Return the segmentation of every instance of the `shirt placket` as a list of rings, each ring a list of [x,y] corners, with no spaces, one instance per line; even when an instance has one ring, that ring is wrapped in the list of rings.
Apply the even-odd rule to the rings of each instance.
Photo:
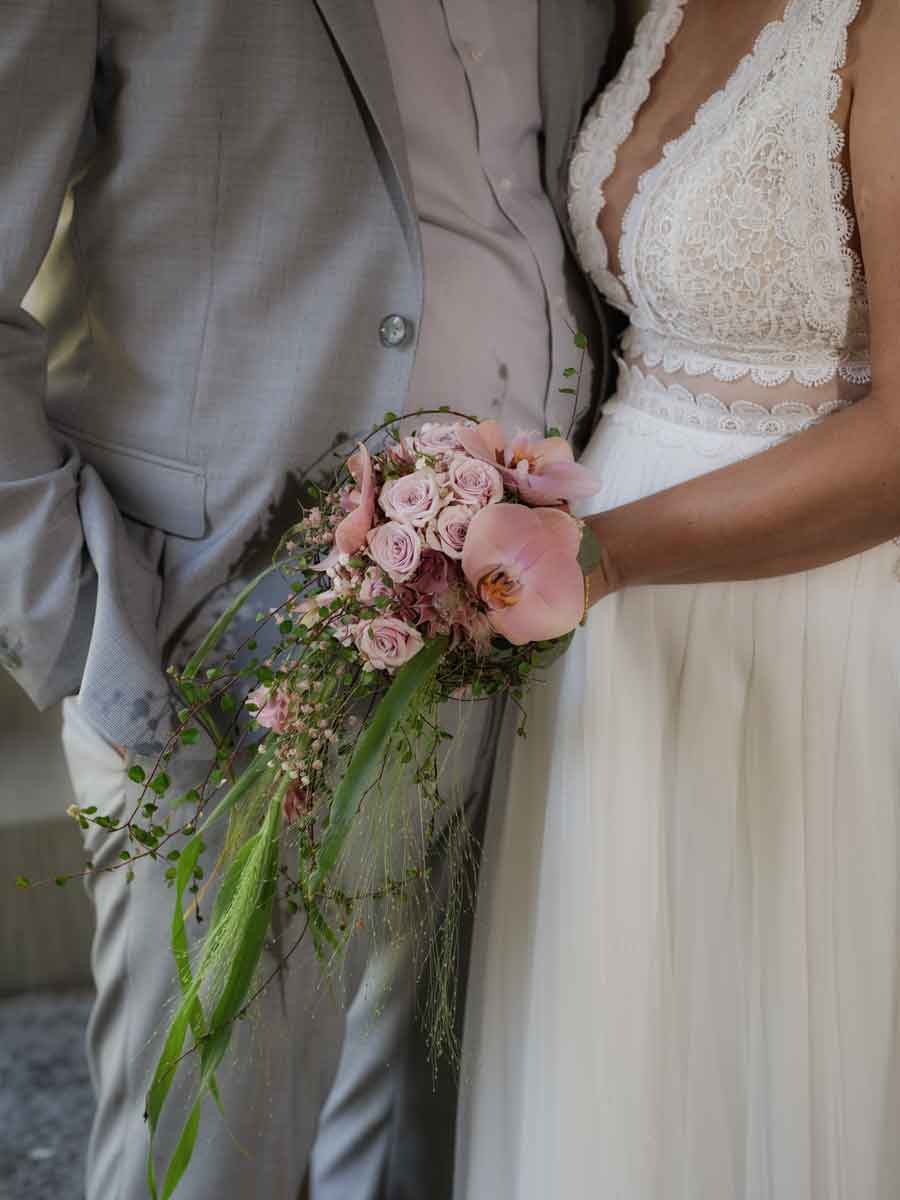
[[[548,329],[548,373],[545,390],[545,409],[558,384],[563,384],[562,369],[577,364],[578,356],[572,345],[570,328],[574,321],[566,298],[562,293],[564,247],[553,210],[542,186],[536,144],[527,144],[522,135],[522,113],[515,111],[515,99],[507,71],[496,43],[495,24],[485,0],[442,0],[448,32],[465,71],[477,126],[479,161],[500,210],[525,243],[536,265],[543,289]],[[554,246],[559,252],[559,261],[547,262],[544,252]],[[532,63],[535,89],[537,85],[538,62]]]

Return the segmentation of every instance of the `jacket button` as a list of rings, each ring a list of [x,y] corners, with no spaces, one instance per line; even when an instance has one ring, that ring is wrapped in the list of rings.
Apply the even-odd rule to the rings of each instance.
[[[413,323],[399,314],[390,314],[382,320],[379,330],[379,337],[383,346],[387,348],[400,348],[412,339],[413,329]]]

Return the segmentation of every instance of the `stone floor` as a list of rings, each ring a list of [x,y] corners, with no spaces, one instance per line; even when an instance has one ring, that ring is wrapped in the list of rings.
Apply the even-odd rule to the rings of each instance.
[[[82,993],[26,994],[0,1000],[0,1200],[84,1200],[82,1175],[85,1143],[90,1125],[93,1101],[83,1043],[91,996]]]

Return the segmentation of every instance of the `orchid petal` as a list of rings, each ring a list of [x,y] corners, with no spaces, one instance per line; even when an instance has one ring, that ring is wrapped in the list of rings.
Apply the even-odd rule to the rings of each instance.
[[[474,427],[461,425],[456,428],[457,437],[467,453],[480,460],[496,465],[501,458],[505,443],[503,431],[498,422],[487,420]]]
[[[584,608],[584,578],[578,563],[563,551],[550,551],[541,558],[539,568],[534,568],[523,580],[528,592],[517,605],[489,613],[489,619],[493,628],[514,645],[521,645],[534,641],[552,640],[572,631],[582,619]]]
[[[514,481],[518,487],[523,501],[534,506],[557,504],[564,501],[570,503],[592,497],[600,490],[600,483],[586,468],[577,463],[560,461],[549,464],[539,472],[530,474],[526,478],[516,477]]]
[[[471,585],[475,587],[484,572],[502,563],[513,564],[520,550],[535,534],[534,512],[523,505],[515,504],[498,504],[489,506],[476,513],[469,525],[463,549],[462,568]]]
[[[371,458],[365,446],[361,442],[358,450],[348,462],[348,467],[357,482],[360,498],[358,506],[338,525],[335,531],[335,546],[339,554],[353,555],[365,545],[367,535],[371,528],[374,518],[375,484]]]
[[[519,581],[520,590],[515,603],[491,611],[488,616],[491,626],[514,644],[553,639],[571,631],[582,618],[584,607],[584,579],[578,560],[581,536],[578,522],[559,510],[529,508],[523,505],[499,504],[480,510],[470,522],[463,553],[462,567],[469,583],[475,590],[486,573],[498,568],[506,570]]]
[[[575,460],[572,448],[568,441],[561,437],[541,439],[533,448],[543,464],[558,463],[556,462],[571,463]]]

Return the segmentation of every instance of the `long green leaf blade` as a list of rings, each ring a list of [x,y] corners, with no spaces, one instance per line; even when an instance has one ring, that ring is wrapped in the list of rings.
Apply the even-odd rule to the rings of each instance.
[[[360,738],[349,764],[332,800],[328,824],[319,846],[316,865],[308,884],[309,893],[312,897],[335,866],[361,802],[376,777],[391,735],[418,693],[432,678],[447,648],[448,638],[440,637],[429,643],[399,670]]]
[[[237,920],[229,939],[235,946],[227,979],[210,1018],[209,1030],[200,1045],[201,1074],[196,1101],[184,1126],[166,1172],[161,1200],[169,1200],[189,1165],[195,1145],[203,1097],[214,1085],[215,1072],[221,1063],[231,1039],[233,1025],[247,998],[262,952],[271,917],[277,886],[280,844],[279,835],[282,801],[289,782],[286,777],[281,779],[270,801],[263,827],[241,847],[231,864],[217,896],[207,938],[214,939],[218,928],[225,922]],[[234,913],[244,872],[254,873],[249,883],[256,883],[248,910]]]
[[[203,846],[202,839],[196,834],[183,849],[176,871],[176,897],[172,926],[172,948],[183,992],[183,999],[172,1022],[147,1094],[146,1109],[150,1140],[147,1165],[149,1191],[153,1200],[157,1200],[157,1189],[153,1161],[154,1139],[163,1105],[172,1085],[188,1027],[191,1023],[195,1004],[199,1005],[198,988],[191,975],[183,916],[184,894]],[[202,1007],[199,1023],[202,1027]]]

